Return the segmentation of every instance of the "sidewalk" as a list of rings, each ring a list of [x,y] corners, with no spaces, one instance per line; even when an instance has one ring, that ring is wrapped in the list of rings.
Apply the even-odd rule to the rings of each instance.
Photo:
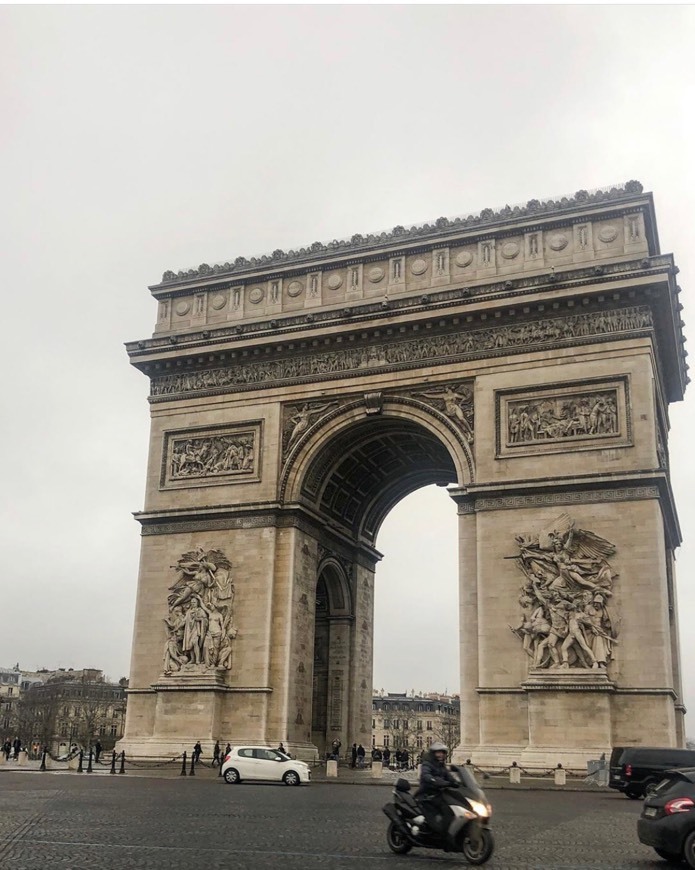
[[[493,775],[485,779],[478,773],[475,777],[484,790],[507,790],[526,791],[530,790],[595,792],[609,794],[609,789],[585,778],[571,777],[564,786],[556,786],[551,776],[522,776],[519,784],[510,784],[508,776]],[[406,778],[414,787],[419,779],[415,770],[404,771],[384,770],[380,778],[373,778],[371,769],[367,768],[362,770],[341,766],[336,778],[326,776],[326,767],[322,764],[311,767],[311,778],[314,783],[337,785],[367,785],[393,788],[397,779]],[[48,775],[95,776],[110,776],[110,765],[95,765],[92,774],[87,773],[86,762],[83,773],[68,769],[67,763],[49,761],[47,772],[40,771],[40,761],[30,761],[24,766],[19,766],[12,762],[0,765],[0,774],[7,772]],[[170,779],[181,777],[181,762],[142,762],[126,759],[125,776],[132,776]],[[218,774],[218,768],[211,768],[203,763],[196,767],[195,778],[222,781]],[[115,776],[119,776],[120,764],[117,763]],[[188,776],[190,771],[190,765],[186,765]]]

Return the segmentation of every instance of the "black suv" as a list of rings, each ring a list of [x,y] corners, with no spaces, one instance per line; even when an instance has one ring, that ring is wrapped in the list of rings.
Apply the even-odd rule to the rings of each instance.
[[[614,747],[611,754],[609,786],[625,793],[629,798],[636,799],[644,796],[648,788],[655,785],[663,779],[664,771],[676,768],[695,768],[695,751],[674,748],[650,747]]]

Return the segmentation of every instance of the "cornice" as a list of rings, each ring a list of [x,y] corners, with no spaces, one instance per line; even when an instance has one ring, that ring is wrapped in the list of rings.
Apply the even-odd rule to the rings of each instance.
[[[237,325],[207,326],[188,332],[127,342],[125,346],[133,364],[137,365],[140,358],[163,352],[179,357],[183,350],[198,351],[221,344],[241,344],[257,339],[269,339],[276,343],[279,336],[302,332],[317,333],[329,326],[333,331],[336,325],[350,325],[389,319],[397,314],[438,312],[460,306],[470,307],[480,302],[511,301],[533,293],[551,292],[559,298],[561,291],[592,287],[594,295],[600,293],[603,285],[649,276],[656,279],[675,275],[676,269],[672,255],[660,255],[656,257],[563,269],[562,271],[491,281],[472,286],[459,285],[442,290],[434,290],[386,301],[355,303],[341,308],[323,309],[277,316]]]
[[[499,209],[483,209],[479,214],[451,218],[441,217],[432,222],[412,226],[408,229],[400,225],[387,232],[366,235],[354,234],[350,239],[334,240],[327,243],[315,242],[298,250],[284,251],[278,248],[271,254],[253,258],[238,257],[232,262],[211,266],[203,262],[198,268],[180,272],[165,271],[161,283],[149,286],[154,294],[163,289],[175,289],[179,285],[229,275],[241,277],[259,270],[265,271],[305,263],[313,263],[329,257],[366,256],[377,248],[410,245],[414,242],[436,242],[457,231],[468,230],[491,231],[495,228],[503,229],[511,223],[529,219],[542,219],[564,215],[574,212],[583,212],[606,204],[627,205],[641,197],[648,198],[651,206],[651,194],[643,194],[643,187],[640,182],[632,180],[624,184],[590,192],[581,189],[572,196],[543,200],[531,199],[525,205],[505,206]],[[651,233],[652,252],[658,251],[658,241],[654,228]]]

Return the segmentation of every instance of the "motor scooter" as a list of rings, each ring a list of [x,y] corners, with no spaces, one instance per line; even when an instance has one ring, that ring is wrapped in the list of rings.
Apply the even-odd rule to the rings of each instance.
[[[490,827],[491,805],[470,771],[464,767],[452,765],[450,769],[458,783],[442,790],[443,801],[450,809],[452,817],[446,831],[435,830],[427,823],[421,807],[410,793],[410,783],[402,778],[398,779],[393,792],[394,800],[382,807],[389,820],[386,843],[395,854],[406,854],[414,847],[439,849],[449,852],[461,852],[469,864],[480,865],[488,861],[494,851],[494,839]]]

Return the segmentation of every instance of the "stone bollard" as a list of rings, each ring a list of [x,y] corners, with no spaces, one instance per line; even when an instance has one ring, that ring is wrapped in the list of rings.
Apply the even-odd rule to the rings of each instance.
[[[383,763],[380,761],[372,761],[372,778],[380,779],[382,777],[383,767]]]
[[[337,778],[338,774],[338,764],[337,760],[329,759],[326,765],[326,778]]]
[[[0,751],[0,766],[2,766],[6,764],[6,756],[4,752],[5,751]]]
[[[73,771],[77,771],[79,767],[80,761],[79,755],[75,755],[68,760],[68,769]]]
[[[27,751],[23,749],[19,752],[18,761],[18,766],[26,766],[28,763],[28,755]]]
[[[521,784],[521,771],[516,762],[513,763],[509,770],[509,780],[511,784]]]
[[[555,785],[560,786],[566,786],[566,770],[563,769],[561,764],[558,764],[557,768],[554,771],[554,781]]]

